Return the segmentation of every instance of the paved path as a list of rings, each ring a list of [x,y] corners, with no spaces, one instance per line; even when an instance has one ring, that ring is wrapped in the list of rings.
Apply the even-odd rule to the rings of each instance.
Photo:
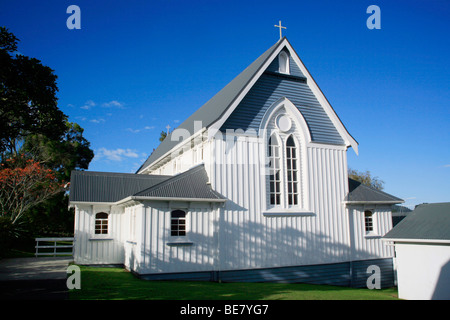
[[[66,299],[68,295],[66,283],[67,275],[66,271],[69,264],[73,258],[61,257],[32,258],[22,258],[4,259],[0,260],[0,300],[23,300]]]

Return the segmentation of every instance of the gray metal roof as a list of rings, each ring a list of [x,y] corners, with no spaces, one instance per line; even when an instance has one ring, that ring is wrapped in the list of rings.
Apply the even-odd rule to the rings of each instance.
[[[72,171],[71,176],[69,199],[72,202],[115,202],[133,194],[157,184],[170,178],[172,176],[154,175],[142,175],[121,173],[101,172],[79,171]]]
[[[383,237],[386,239],[394,239],[429,240],[450,240],[450,203],[434,203],[432,204],[421,204],[416,207],[413,212],[408,213],[406,217],[396,226]]]
[[[155,197],[168,198],[199,199],[227,199],[213,190],[208,182],[209,180],[203,164],[201,164],[185,172],[174,176],[169,179],[164,181],[145,190],[139,192],[134,195],[137,197]]]
[[[195,134],[194,129],[194,121],[201,121],[203,129],[208,127],[220,118],[223,114],[260,69],[282,41],[281,39],[259,57],[227,85],[182,123],[176,129],[186,129],[191,135]],[[139,172],[169,151],[182,141],[177,140],[171,141],[171,134],[169,134],[136,172]]]
[[[349,191],[348,195],[343,199],[348,203],[378,203],[397,204],[402,203],[405,201],[387,193],[373,188],[363,184],[360,182],[349,178]]]
[[[141,197],[164,198],[169,198],[225,200],[226,198],[214,191],[208,183],[208,177],[203,164],[201,164],[187,171],[174,176],[160,175],[129,174],[104,172],[72,171],[69,198],[70,202],[90,202],[98,203],[102,202],[111,203],[117,202],[131,196]]]

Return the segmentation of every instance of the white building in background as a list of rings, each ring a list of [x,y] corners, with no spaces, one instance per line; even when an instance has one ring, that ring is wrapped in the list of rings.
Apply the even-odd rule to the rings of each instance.
[[[411,300],[450,300],[450,203],[421,204],[386,235],[383,239],[395,244],[399,298]]]

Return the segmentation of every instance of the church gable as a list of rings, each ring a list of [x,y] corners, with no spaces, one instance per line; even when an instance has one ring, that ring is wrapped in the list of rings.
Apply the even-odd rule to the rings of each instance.
[[[209,139],[219,132],[224,132],[228,129],[235,130],[242,130],[257,129],[266,110],[277,100],[284,97],[293,102],[307,122],[313,142],[350,146],[358,153],[358,144],[348,132],[343,124],[286,38],[282,38],[251,64],[226,86],[181,124],[177,129],[187,132],[190,136],[183,136],[186,143],[191,137],[203,130],[207,130]],[[136,173],[144,173],[154,164],[161,161],[182,144],[183,140],[169,135],[150,156]]]
[[[273,104],[280,99],[287,98],[294,104],[305,119],[309,128],[312,141],[337,145],[345,145],[343,138],[312,91],[305,76],[301,71],[290,52],[285,47],[272,61],[265,71],[221,127],[221,131],[241,129],[245,131],[258,129],[264,115]]]

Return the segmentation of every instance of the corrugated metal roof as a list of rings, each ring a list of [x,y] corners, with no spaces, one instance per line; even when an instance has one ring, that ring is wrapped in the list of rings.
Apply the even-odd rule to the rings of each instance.
[[[434,203],[432,204],[421,204],[416,207],[413,212],[408,213],[406,217],[396,226],[383,237],[386,239],[394,239],[429,240],[450,240],[450,203]]]
[[[203,164],[201,164],[183,173],[174,176],[113,173],[105,172],[73,171],[71,177],[71,181],[69,198],[70,202],[99,202],[114,203],[130,196],[165,198],[204,199],[227,199],[213,190],[208,183],[208,177]]]
[[[203,164],[201,164],[187,171],[172,177],[171,178],[140,192],[136,193],[135,196],[148,197],[176,198],[191,199],[227,199],[213,190],[208,182],[208,177]]]
[[[387,193],[373,188],[363,184],[360,182],[349,178],[349,192],[344,201],[351,203],[387,203],[392,204],[405,202],[401,199]]]
[[[155,185],[172,177],[173,176],[155,175],[142,175],[121,173],[101,172],[79,171],[72,171],[69,197],[69,201],[90,202],[115,202],[120,200],[135,193]]]

